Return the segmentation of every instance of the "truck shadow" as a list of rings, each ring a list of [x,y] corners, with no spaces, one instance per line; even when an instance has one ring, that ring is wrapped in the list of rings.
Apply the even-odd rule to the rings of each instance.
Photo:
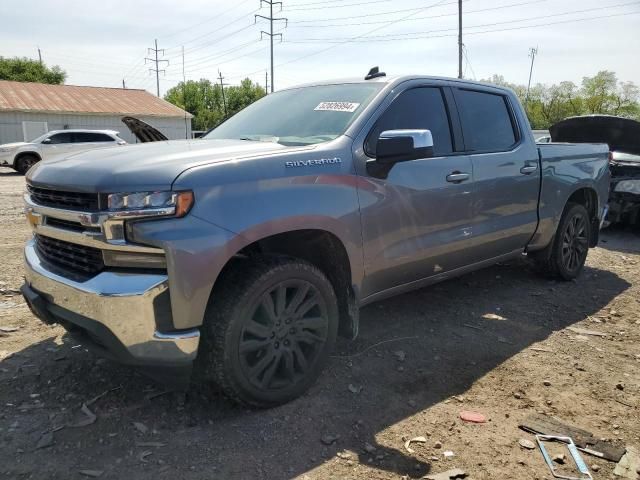
[[[251,411],[234,406],[216,394],[208,397],[196,389],[184,395],[169,393],[126,367],[98,360],[71,341],[58,347],[49,340],[33,345],[0,363],[0,401],[4,404],[33,403],[28,394],[40,391],[43,407],[27,412],[5,411],[0,427],[18,420],[34,425],[5,439],[1,450],[12,456],[16,449],[24,449],[21,461],[31,460],[40,468],[62,476],[71,469],[88,468],[104,470],[106,478],[155,478],[160,468],[169,466],[174,478],[245,478],[286,479],[301,476],[330,461],[337,478],[347,478],[358,462],[382,471],[417,479],[436,468],[426,451],[416,447],[416,455],[405,451],[401,436],[429,435],[423,430],[380,435],[385,429],[466,392],[473,384],[519,352],[600,310],[631,285],[611,272],[589,267],[577,282],[555,283],[535,275],[525,263],[517,260],[366,307],[362,311],[361,336],[354,342],[340,341],[325,373],[307,395],[289,404],[266,411]],[[109,392],[91,407],[98,417],[97,423],[80,429],[65,428],[56,432],[51,461],[36,463],[38,452],[31,449],[41,432],[65,423],[60,407],[76,413],[83,402],[104,392]],[[166,445],[153,451],[152,461],[143,463],[137,459],[136,440],[152,440]],[[132,426],[134,421],[145,424],[150,430],[144,434]],[[438,419],[440,424],[455,425],[457,417]],[[67,447],[83,444],[82,455]],[[438,439],[446,445],[446,438],[428,438],[431,447]]]

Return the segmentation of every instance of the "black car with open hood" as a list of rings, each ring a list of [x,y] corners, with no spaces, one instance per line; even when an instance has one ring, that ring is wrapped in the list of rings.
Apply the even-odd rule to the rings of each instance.
[[[611,173],[611,185],[609,203],[609,213],[607,219],[609,223],[623,222],[632,224],[636,224],[640,219],[640,122],[632,119],[608,115],[590,115],[566,118],[550,127],[552,142],[594,143],[608,143],[611,153],[610,167]]]

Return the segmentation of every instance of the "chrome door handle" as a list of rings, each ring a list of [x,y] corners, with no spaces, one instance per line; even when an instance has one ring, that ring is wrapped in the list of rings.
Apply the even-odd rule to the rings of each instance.
[[[536,164],[530,164],[528,163],[520,169],[521,173],[526,175],[530,174],[534,172],[538,169],[538,165]]]
[[[469,173],[458,172],[454,172],[446,176],[446,181],[452,183],[459,183],[467,180],[471,177]]]

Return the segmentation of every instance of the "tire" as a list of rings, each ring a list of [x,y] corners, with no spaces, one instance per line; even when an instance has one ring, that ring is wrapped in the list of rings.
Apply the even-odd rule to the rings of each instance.
[[[22,155],[15,163],[15,170],[21,174],[25,175],[29,169],[39,161],[39,158],[36,156],[31,154]]]
[[[591,235],[591,223],[588,212],[582,204],[570,203],[566,206],[551,244],[536,257],[536,262],[542,271],[550,276],[568,281],[572,280],[578,277],[582,271],[587,257]]]
[[[214,290],[205,314],[200,348],[196,366],[196,379],[206,384],[212,381],[233,401],[252,407],[267,408],[288,402],[302,395],[315,381],[320,374],[335,343],[338,326],[338,311],[337,300],[331,283],[318,268],[302,260],[288,257],[275,256],[252,258],[240,261],[221,279],[221,287]]]

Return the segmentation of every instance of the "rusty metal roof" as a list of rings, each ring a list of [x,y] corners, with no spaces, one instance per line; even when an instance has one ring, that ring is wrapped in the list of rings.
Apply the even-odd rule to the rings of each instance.
[[[137,115],[171,117],[184,117],[185,113],[182,109],[144,90],[66,85],[55,85],[25,82],[5,81],[0,80],[0,111],[11,111],[34,112],[90,114]],[[186,115],[191,118],[191,114]]]

